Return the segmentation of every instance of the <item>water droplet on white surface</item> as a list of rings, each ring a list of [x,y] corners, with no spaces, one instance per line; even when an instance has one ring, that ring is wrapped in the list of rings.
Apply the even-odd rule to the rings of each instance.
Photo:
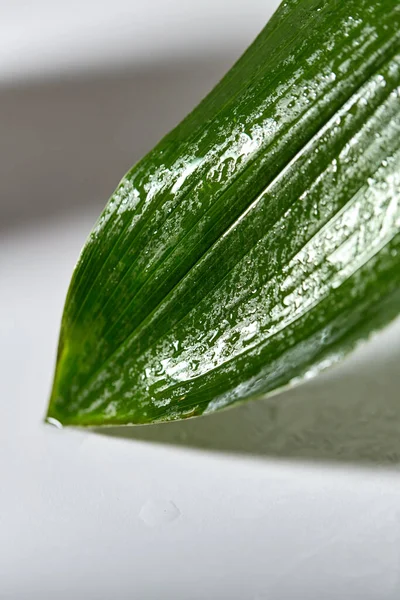
[[[140,511],[139,516],[144,523],[150,527],[158,527],[165,524],[170,523],[179,518],[181,513],[173,501],[162,499],[149,499],[142,507]]]
[[[47,423],[57,428],[58,429],[63,429],[63,427],[61,423],[56,419],[52,417],[48,417],[46,420]]]

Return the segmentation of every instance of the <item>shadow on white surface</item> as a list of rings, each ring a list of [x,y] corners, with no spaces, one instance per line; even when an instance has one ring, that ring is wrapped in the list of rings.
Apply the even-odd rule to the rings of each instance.
[[[304,384],[265,400],[257,400],[213,415],[184,421],[140,427],[121,427],[97,429],[97,433],[135,440],[192,447],[215,451],[249,454],[261,456],[314,460],[345,461],[367,463],[391,464],[400,462],[400,319],[362,345],[340,365]]]
[[[92,74],[73,75],[0,87],[0,234],[11,227],[30,226],[33,221],[42,224],[45,219],[78,214],[83,209],[92,208],[99,213],[125,172],[148,151],[199,102],[227,71],[240,53],[238,49],[223,54],[157,65],[133,66]]]

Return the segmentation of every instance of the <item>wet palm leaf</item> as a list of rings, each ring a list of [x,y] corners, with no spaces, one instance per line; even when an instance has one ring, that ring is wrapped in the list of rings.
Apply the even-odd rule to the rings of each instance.
[[[371,331],[383,325],[400,312],[400,7],[397,0],[291,0],[284,2],[255,42],[206,99],[123,178],[89,237],[72,278],[63,317],[55,378],[48,416],[64,424],[93,425],[155,422],[203,414],[274,390],[332,363]]]

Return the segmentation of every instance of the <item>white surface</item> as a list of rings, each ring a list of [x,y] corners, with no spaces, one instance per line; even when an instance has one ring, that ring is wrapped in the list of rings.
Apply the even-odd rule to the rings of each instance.
[[[73,71],[118,64],[148,63],[196,56],[200,53],[208,55],[232,47],[246,47],[258,33],[277,5],[279,0],[203,0],[199,2],[183,0],[67,0],[0,0],[0,81],[17,80],[39,75],[56,74],[66,71]]]
[[[398,600],[400,593],[400,320],[331,372],[269,402],[258,401],[230,411],[187,422],[98,434],[75,430],[60,431],[43,424],[64,297],[75,259],[104,199],[129,163],[181,116],[218,76],[219,67],[210,71],[203,60],[203,71],[168,70],[169,88],[158,71],[110,86],[108,81],[27,88],[0,94],[0,517],[0,600],[137,600]],[[249,41],[275,3],[262,0],[188,2],[183,0],[136,2],[117,0],[111,2],[0,1],[0,69],[0,80],[17,80],[119,62],[174,60],[182,54],[220,54],[229,37],[237,48]],[[101,197],[93,213],[76,208],[92,195]],[[55,220],[41,217],[64,207]],[[162,116],[156,111],[160,97],[165,104]],[[30,222],[33,211],[42,216]],[[124,21],[126,11],[135,18]]]
[[[270,458],[269,454],[348,459],[357,463],[370,448],[377,460],[393,459],[391,452],[398,452],[399,411],[395,414],[400,378],[390,361],[391,352],[398,365],[400,323],[391,327],[331,374],[275,400],[279,409],[274,424],[268,404],[261,401],[204,419],[138,430],[142,439],[112,437],[79,430],[58,430],[42,423],[47,400],[62,305],[72,266],[94,216],[82,216],[79,221],[45,225],[3,236],[0,245],[0,339],[0,359],[2,374],[0,381],[0,480],[0,596],[1,600],[46,599],[139,599],[203,600],[213,598],[232,600],[346,599],[398,600],[400,591],[400,477],[399,470],[313,463]],[[151,437],[178,444],[172,445],[151,443]],[[268,445],[268,435],[280,432],[272,445]],[[210,446],[210,451],[196,450],[190,446]],[[238,453],[217,453],[225,447]],[[327,439],[318,437],[319,426]],[[350,414],[344,407],[353,404]]]

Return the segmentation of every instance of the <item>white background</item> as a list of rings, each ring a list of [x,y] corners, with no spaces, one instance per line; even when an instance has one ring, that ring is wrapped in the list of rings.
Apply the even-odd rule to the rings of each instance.
[[[398,600],[400,593],[400,320],[376,336],[342,364],[326,374],[267,402],[261,400],[211,417],[161,426],[95,432],[55,429],[42,423],[49,392],[62,307],[71,272],[79,250],[102,205],[124,171],[193,105],[208,90],[261,27],[276,2],[172,1],[55,2],[14,0],[0,5],[0,356],[0,599],[122,600],[127,599],[222,600]]]
[[[133,60],[148,64],[155,60],[162,60],[207,54],[224,49],[244,49],[260,31],[279,2],[275,0],[204,0],[197,2],[181,0],[70,0],[63,2],[59,0],[0,0],[0,29],[1,35],[0,74],[3,79],[29,77],[62,71],[129,63]]]

